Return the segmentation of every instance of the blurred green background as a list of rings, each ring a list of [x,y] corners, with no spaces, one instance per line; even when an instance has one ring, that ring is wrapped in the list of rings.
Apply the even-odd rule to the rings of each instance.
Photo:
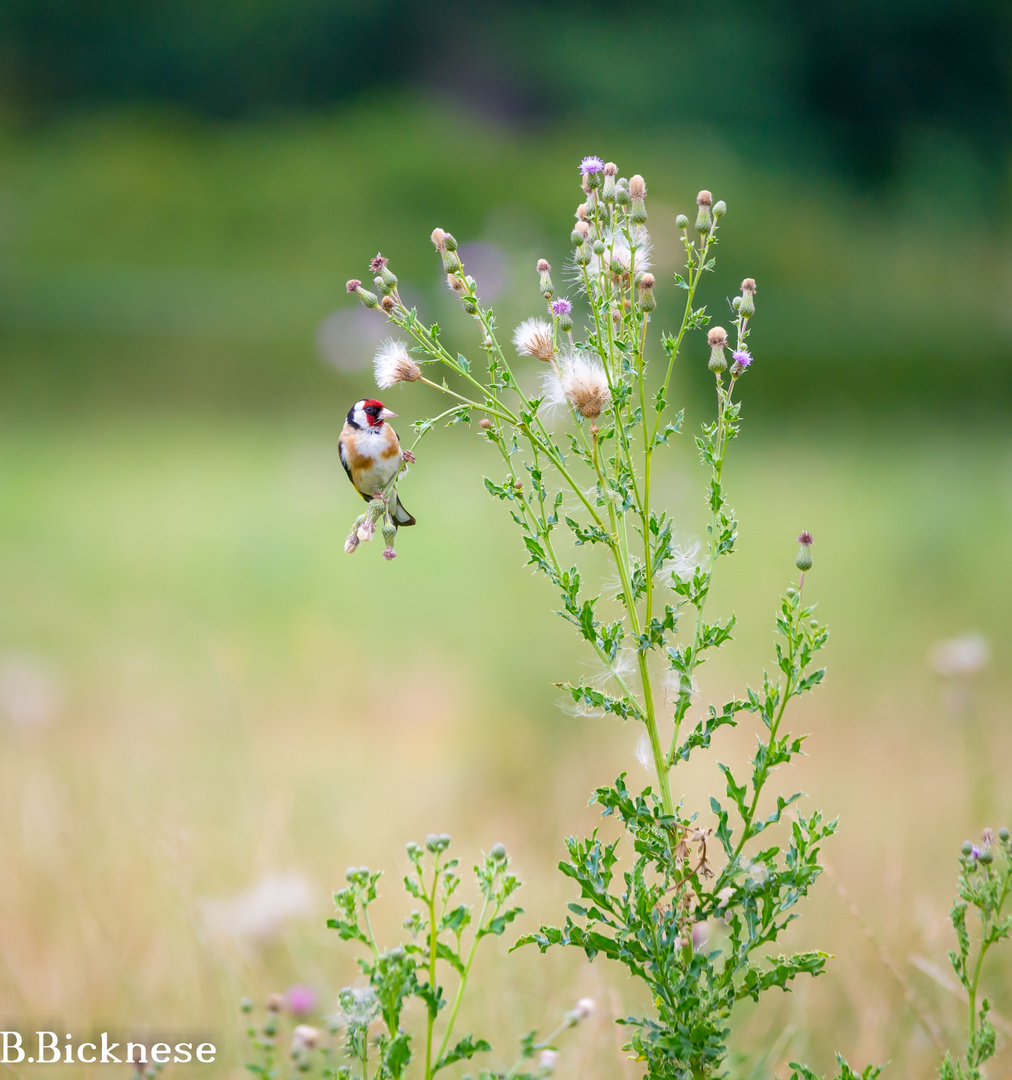
[[[206,1035],[222,1046],[220,1075],[241,1075],[237,999],[307,982],[326,1011],[356,969],[322,925],[347,863],[385,865],[398,880],[405,841],[446,829],[464,859],[504,838],[527,881],[528,924],[558,918],[570,893],[555,867],[565,833],[593,828],[589,789],[635,763],[636,731],[563,712],[553,685],[587,669],[479,479],[498,467],[473,430],[430,435],[402,494],[419,521],[390,565],[367,547],[350,560],[340,546],[358,507],[337,460],[336,437],[349,404],[372,391],[370,357],[386,326],[347,297],[342,284],[382,249],[411,297],[459,349],[474,351],[472,330],[443,284],[427,236],[436,224],[452,230],[505,328],[539,309],[534,260],[565,265],[581,156],[595,152],[647,177],[660,305],[655,330],[678,322],[676,218],[705,186],[730,205],[704,300],[717,317],[746,273],[760,284],[742,438],[729,465],[742,540],[715,592],[714,609],[739,613],[737,642],[700,675],[702,702],[725,699],[769,662],[773,603],[792,572],[793,537],[805,527],[817,538],[811,587],[832,630],[829,682],[797,716],[812,755],[782,785],[806,790],[843,824],[795,942],[835,953],[827,976],[748,1015],[736,1076],[772,1076],[794,1057],[891,1060],[894,1076],[930,1076],[941,1039],[960,1031],[959,1001],[946,984],[947,910],[959,841],[1008,820],[1012,478],[1012,253],[1009,246],[1012,55],[1008,9],[980,3],[633,5],[609,3],[453,6],[323,0],[134,3],[9,0],[0,7],[0,839],[0,1012],[8,1028]],[[560,1061],[561,1075],[634,1079],[608,1018],[637,1002],[621,973],[571,957],[490,958],[470,1017],[512,1061],[512,1040],[587,993],[602,1004],[593,1026]],[[688,436],[670,452],[665,491],[687,538],[704,529],[702,480]],[[710,414],[704,343],[689,342],[677,375],[690,431]],[[436,398],[403,386],[383,395],[406,425],[438,407]],[[719,775],[711,758],[683,777],[686,804],[702,806]],[[996,960],[987,974],[999,1016],[1012,1017],[1010,965]],[[961,674],[942,676],[937,643],[966,633]],[[713,758],[743,760],[752,740],[746,729],[729,736]],[[393,935],[404,912],[388,887],[386,929]]]

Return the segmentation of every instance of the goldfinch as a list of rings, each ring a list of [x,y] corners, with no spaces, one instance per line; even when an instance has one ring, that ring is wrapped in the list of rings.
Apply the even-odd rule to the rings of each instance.
[[[367,502],[372,501],[392,479],[404,462],[413,463],[415,459],[411,451],[402,450],[397,434],[386,421],[397,415],[375,399],[359,400],[349,411],[338,442],[340,459],[353,485]],[[417,520],[403,507],[394,491],[389,498],[389,513],[397,526],[413,526]]]

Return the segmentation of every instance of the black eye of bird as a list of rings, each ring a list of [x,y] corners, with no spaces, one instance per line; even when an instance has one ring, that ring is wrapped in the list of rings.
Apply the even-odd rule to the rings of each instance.
[[[368,406],[365,410],[369,415],[376,416],[378,413],[378,409],[374,406]]]

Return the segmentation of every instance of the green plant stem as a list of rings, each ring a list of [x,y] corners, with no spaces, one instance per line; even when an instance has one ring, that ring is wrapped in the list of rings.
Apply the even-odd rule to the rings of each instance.
[[[705,606],[712,583],[712,576],[716,560],[716,541],[718,510],[714,509],[711,516],[707,573],[707,589],[697,608],[692,647],[689,654],[685,676],[690,688],[685,693],[691,693],[691,681],[701,648]],[[719,452],[712,470],[713,480],[720,485],[727,446],[727,432],[724,422],[726,409],[730,402],[730,396],[734,384],[732,380],[725,394],[719,374],[717,380],[718,412],[717,447]],[[681,724],[688,706],[676,709],[672,739],[667,760],[669,766],[673,766],[677,755]]]
[[[993,941],[990,937],[988,924],[984,923],[981,945],[972,981],[968,989],[969,1013],[969,1036],[968,1053],[974,1042],[976,1035],[976,1004],[977,994],[984,958]],[[1006,874],[1003,888],[995,914],[999,915],[1007,898],[1012,880],[1012,869],[1008,869]]]
[[[438,940],[438,925],[436,919],[435,905],[439,876],[439,857],[436,853],[434,860],[434,874],[431,894],[424,893],[429,917],[429,988],[432,999],[428,1006],[426,1039],[425,1080],[432,1080],[432,1051],[434,1026],[438,1008],[437,1002],[436,967]]]
[[[682,341],[687,330],[689,319],[692,313],[692,304],[695,292],[703,273],[712,237],[717,229],[715,224],[699,255],[699,260],[694,276],[690,266],[689,271],[688,294],[685,310],[677,336],[669,354],[669,362],[661,389],[662,398],[666,401],[668,391],[674,367]],[[662,412],[658,411],[650,444],[653,444],[660,426]]]
[[[436,1056],[437,1063],[441,1060],[449,1044],[453,1028],[462,999],[475,955],[489,902],[487,894],[484,898],[477,925],[478,927],[471,944],[463,972],[461,974],[458,986],[448,1019],[445,1032]],[[501,905],[497,905],[491,918],[495,918]]]
[[[741,836],[734,850],[730,863],[735,863],[749,837],[751,827],[762,790],[769,775],[769,768],[765,764],[754,786],[754,792],[746,818],[743,822]],[[793,696],[794,664],[794,628],[792,624],[791,629],[792,635],[789,656],[789,672],[786,678],[783,696],[771,727],[767,746],[772,745],[777,733],[787,705]],[[801,614],[801,597],[799,592],[797,610],[799,618]]]

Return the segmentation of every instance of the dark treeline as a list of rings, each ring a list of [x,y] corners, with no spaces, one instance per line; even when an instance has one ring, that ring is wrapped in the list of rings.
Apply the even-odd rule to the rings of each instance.
[[[718,6],[673,0],[662,5],[542,0],[538,3],[457,5],[430,0],[390,0],[369,5],[358,0],[145,0],[5,0],[0,7],[0,96],[9,114],[38,123],[69,107],[157,102],[218,119],[244,118],[283,109],[318,109],[357,93],[419,85],[463,97],[481,112],[526,123],[577,116],[613,122],[632,113],[646,126],[698,118],[759,146],[789,154],[800,142],[858,181],[874,183],[889,177],[904,129],[916,124],[951,130],[970,143],[988,168],[1002,173],[1012,131],[1012,6],[972,0],[898,0],[825,5],[788,0],[760,3],[732,0]]]

